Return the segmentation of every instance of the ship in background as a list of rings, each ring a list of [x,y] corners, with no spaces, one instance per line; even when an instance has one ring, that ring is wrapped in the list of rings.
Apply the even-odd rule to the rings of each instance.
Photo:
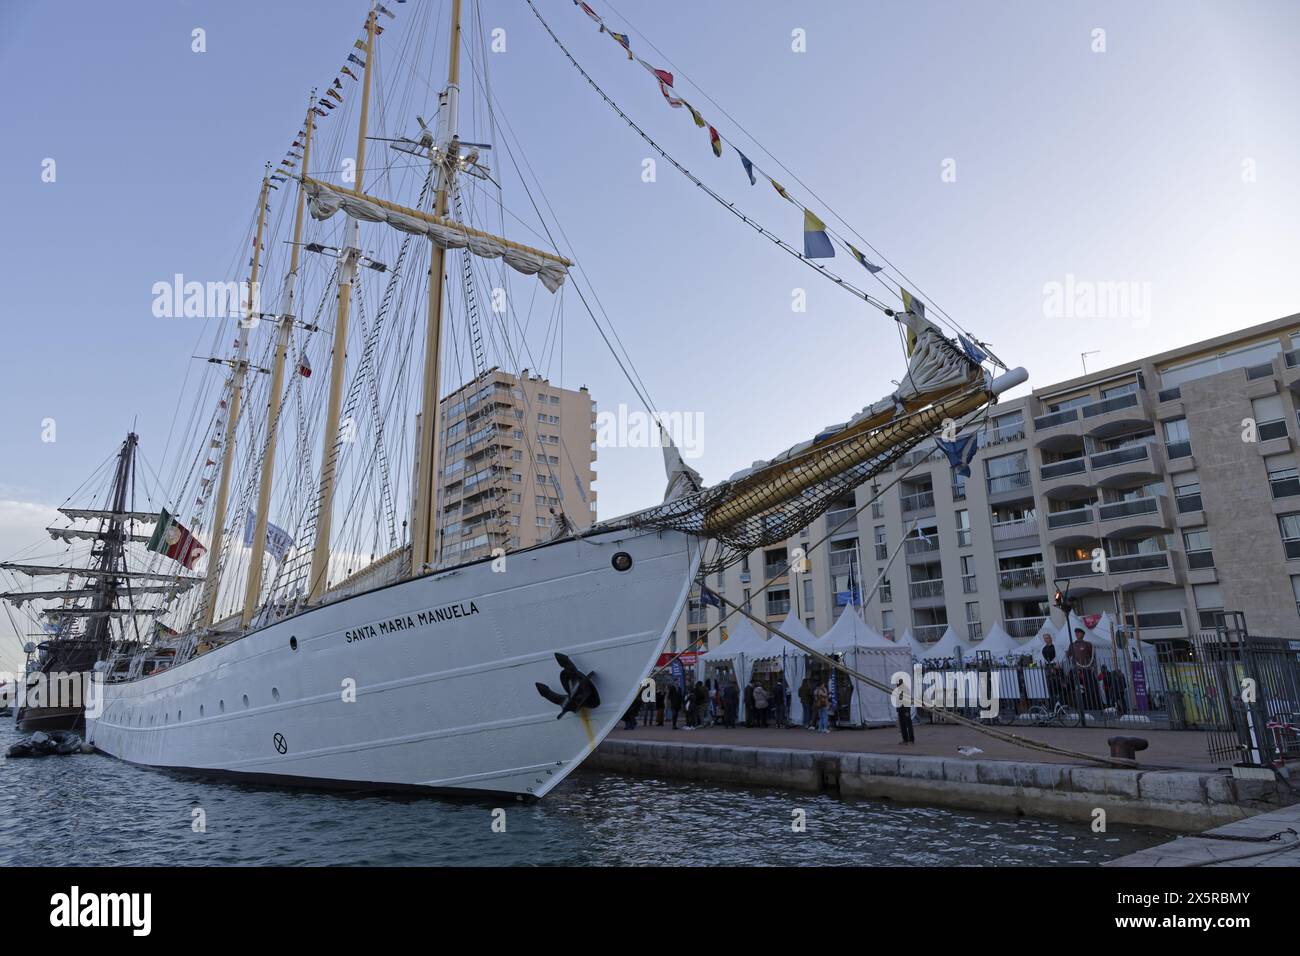
[[[433,2],[412,11],[381,90],[375,90],[381,35],[395,15],[375,3],[339,74],[310,104],[285,160],[263,176],[249,231],[248,290],[260,290],[273,267],[281,271],[275,310],[249,295],[236,322],[215,322],[209,370],[186,427],[192,450],[155,483],[156,539],[192,506],[183,539],[207,550],[201,586],[169,595],[163,624],[146,640],[100,641],[103,711],[87,720],[88,739],[101,751],[140,765],[298,785],[544,796],[595,749],[642,690],[697,578],[765,544],[784,540],[947,423],[967,421],[1026,376],[1022,369],[987,371],[968,342],[949,340],[916,303],[894,313],[907,344],[899,386],[848,419],[709,488],[667,444],[665,500],[637,513],[588,525],[565,488],[563,459],[545,441],[543,413],[514,416],[492,391],[446,420],[439,401],[448,382],[487,381],[494,350],[511,368],[531,367],[525,315],[488,308],[494,292],[515,280],[539,284],[555,297],[573,279],[569,257],[505,238],[502,177],[486,158],[506,153],[539,218],[543,217],[486,78],[486,30],[467,35],[460,0],[448,0],[447,30],[432,20]],[[530,548],[479,548],[479,529],[509,526],[511,496],[536,492],[554,497],[552,539]],[[447,76],[432,128],[417,116],[413,135],[371,136],[371,100],[384,96],[378,115],[400,124],[427,83],[418,64],[441,35]],[[451,483],[445,467],[450,448],[474,448],[475,470]],[[183,556],[155,549],[151,574],[176,575]],[[470,56],[477,106],[462,102],[461,54]],[[296,184],[292,217],[276,216],[270,197]],[[332,119],[328,137],[323,122],[346,113],[357,119],[354,142]],[[378,170],[367,167],[367,147],[379,141],[387,148]],[[120,507],[102,520],[123,523]],[[536,234],[556,234],[544,218]]]

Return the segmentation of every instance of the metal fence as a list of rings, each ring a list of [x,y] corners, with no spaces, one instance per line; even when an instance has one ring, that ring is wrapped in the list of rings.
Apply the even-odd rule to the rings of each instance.
[[[1160,664],[1167,690],[1170,727],[1205,731],[1210,755],[1219,762],[1267,766],[1300,758],[1300,640],[1250,634],[1236,615],[1214,631],[1193,635],[1187,647]]]

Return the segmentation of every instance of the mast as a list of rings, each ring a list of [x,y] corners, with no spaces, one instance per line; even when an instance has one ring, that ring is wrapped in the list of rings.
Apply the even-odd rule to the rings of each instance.
[[[129,486],[134,452],[138,439],[135,433],[129,433],[120,450],[115,473],[111,501],[108,507],[111,516],[107,519],[110,533],[104,537],[98,569],[101,574],[91,608],[91,612],[107,612],[115,606],[119,581],[113,573],[124,567],[125,548],[124,515],[127,508],[127,490]],[[86,632],[86,638],[107,646],[110,632],[108,613],[92,613]]]
[[[240,412],[241,395],[248,365],[248,345],[250,322],[241,321],[238,325],[240,331],[234,370],[231,382],[228,415],[223,446],[223,455],[216,501],[209,562],[200,609],[199,627],[211,627],[214,618],[221,575],[220,561],[225,528],[224,524],[234,457],[236,431]],[[264,173],[259,199],[257,224],[249,284],[249,299],[246,312],[251,316],[257,305],[261,255],[269,189],[269,175]]]
[[[279,321],[279,329],[268,400],[267,424],[255,517],[255,524],[244,605],[240,625],[247,628],[252,618],[260,595],[263,577],[263,564],[280,415],[285,364],[291,332],[296,316],[296,286],[300,255],[306,191],[299,185],[289,270],[285,280],[284,305]],[[306,115],[301,172],[303,176],[307,176],[313,126],[313,111],[315,95],[310,98]]]
[[[335,458],[345,372],[347,335],[352,288],[359,254],[359,223],[349,216],[349,241],[343,253],[339,276],[337,310],[331,361],[331,376],[323,440],[318,510],[309,582],[308,603],[318,603],[327,585],[332,525],[332,504],[336,473]],[[356,157],[355,189],[363,190],[367,125],[375,39],[376,11],[373,6],[366,20],[366,44]]]
[[[431,239],[423,389],[417,446],[410,574],[415,577],[429,569],[435,558],[437,529],[435,519],[440,419],[440,366],[445,250]],[[448,81],[445,105],[445,123],[440,124],[445,131],[446,144],[436,143],[442,163],[435,203],[435,216],[446,218],[450,187],[459,159],[458,133],[459,67],[461,0],[452,0]]]

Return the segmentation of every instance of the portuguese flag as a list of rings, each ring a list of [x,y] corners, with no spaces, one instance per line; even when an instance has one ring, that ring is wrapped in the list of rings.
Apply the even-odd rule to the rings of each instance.
[[[146,547],[151,551],[161,553],[179,562],[190,570],[206,550],[194,535],[176,520],[170,513],[163,509],[160,514],[159,520]]]

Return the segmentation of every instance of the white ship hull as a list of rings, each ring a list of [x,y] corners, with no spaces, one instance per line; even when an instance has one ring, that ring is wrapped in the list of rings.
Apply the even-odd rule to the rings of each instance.
[[[699,542],[679,532],[617,531],[510,554],[506,572],[494,572],[489,561],[376,589],[304,612],[146,678],[103,685],[103,712],[87,719],[87,738],[102,751],[129,762],[160,768],[229,774],[280,783],[544,796],[595,748],[630,706],[680,614],[699,563]],[[594,672],[600,705],[557,720],[558,707],[537,693],[536,681],[562,692],[556,651],[567,654],[582,672]],[[630,571],[616,571],[610,561],[621,550],[634,559]],[[355,681],[355,701],[345,699]]]

